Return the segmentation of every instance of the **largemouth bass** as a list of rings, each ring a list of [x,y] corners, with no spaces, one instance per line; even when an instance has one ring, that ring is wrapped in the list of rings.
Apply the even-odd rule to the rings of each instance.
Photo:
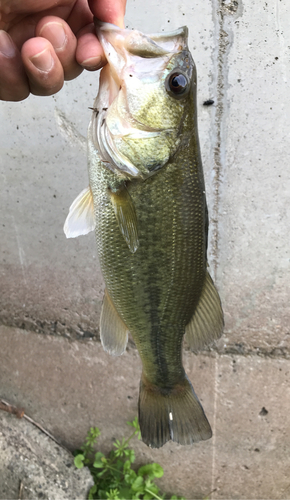
[[[196,68],[187,44],[187,28],[183,27],[173,32],[149,35],[96,21],[96,31],[109,63],[101,70],[99,90],[94,106],[88,136],[89,188],[83,191],[72,205],[64,227],[67,238],[95,230],[99,258],[106,287],[100,322],[101,341],[105,350],[114,355],[123,354],[130,331],[141,357],[143,369],[140,385],[139,406],[139,421],[143,442],[152,447],[160,447],[170,439],[184,445],[210,438],[212,434],[210,425],[183,367],[182,360],[182,343],[185,332],[191,349],[197,350],[221,336],[223,325],[223,315],[219,297],[207,269],[207,242],[208,220],[204,183],[197,128],[196,95]]]

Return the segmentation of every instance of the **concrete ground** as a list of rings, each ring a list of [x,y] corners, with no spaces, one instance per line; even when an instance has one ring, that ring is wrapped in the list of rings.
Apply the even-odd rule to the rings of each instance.
[[[90,489],[94,483],[88,468],[78,469],[74,466],[74,460],[72,454],[62,448],[25,418],[19,419],[2,411],[0,415],[0,498],[4,500],[33,500],[37,499],[46,500],[70,500],[74,499],[86,500]]]
[[[184,355],[185,368],[203,405],[213,429],[213,439],[186,448],[171,442],[159,450],[152,450],[137,440],[132,445],[136,449],[137,463],[158,462],[164,467],[164,477],[158,481],[164,491],[184,495],[188,499],[201,499],[211,493],[211,499],[290,499],[290,444],[288,403],[290,396],[290,379],[289,360],[279,357],[225,355],[209,352],[197,356],[186,351]],[[102,432],[99,442],[100,449],[107,452],[110,448],[113,439],[127,436],[130,431],[125,422],[133,419],[137,413],[137,408],[140,362],[136,349],[130,346],[123,356],[114,358],[104,352],[99,342],[88,340],[80,342],[7,327],[0,327],[1,348],[0,359],[0,396],[15,405],[24,407],[27,414],[44,427],[70,449],[75,449],[82,443],[90,426],[98,426]]]

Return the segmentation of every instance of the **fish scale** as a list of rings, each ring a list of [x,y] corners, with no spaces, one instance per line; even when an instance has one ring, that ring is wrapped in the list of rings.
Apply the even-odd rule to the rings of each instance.
[[[116,308],[129,330],[141,356],[149,341],[158,363],[150,362],[148,372],[145,367],[146,376],[153,382],[156,374],[159,370],[157,347],[160,356],[166,360],[162,366],[162,370],[168,370],[168,381],[163,372],[163,385],[174,384],[181,374],[181,347],[185,326],[193,315],[195,304],[203,285],[205,272],[205,253],[203,233],[205,225],[205,211],[199,208],[205,203],[204,195],[200,196],[202,190],[198,174],[192,175],[191,171],[198,168],[197,162],[192,162],[189,148],[176,155],[174,161],[170,163],[154,176],[140,183],[129,183],[127,187],[136,209],[140,247],[136,253],[131,253],[120,231],[112,206],[108,200],[106,204],[101,203],[108,186],[117,181],[116,176],[101,163],[90,170],[90,182],[96,206],[96,237],[100,262],[108,292]],[[172,328],[177,323],[179,329],[174,336],[166,336],[166,328]],[[193,203],[197,196],[201,199],[198,203]],[[175,351],[177,355],[173,362],[172,355]],[[142,363],[146,366],[146,357]],[[179,164],[184,165],[181,171]]]

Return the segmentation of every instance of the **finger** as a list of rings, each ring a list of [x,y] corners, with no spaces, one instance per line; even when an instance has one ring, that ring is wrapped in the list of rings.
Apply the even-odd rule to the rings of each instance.
[[[124,18],[126,6],[126,0],[107,0],[103,1],[95,0],[89,0],[89,5],[95,17],[102,21],[112,23],[120,27],[120,28],[124,28]]]
[[[54,16],[46,16],[38,24],[36,28],[36,36],[40,36],[48,40],[51,44],[63,68],[65,80],[70,80],[77,77],[81,73],[83,69],[76,60],[75,54],[77,45],[77,39],[68,25],[65,21]]]
[[[69,11],[67,6],[58,6],[53,9],[44,11],[41,8],[41,2],[36,2],[34,1],[34,5],[39,4],[37,9],[42,11],[37,13],[32,14],[33,10],[29,11],[29,15],[22,15],[16,16],[16,20],[15,18],[12,24],[11,22],[8,28],[4,30],[8,31],[14,42],[20,51],[25,41],[35,36],[35,30],[38,23],[44,17],[52,15],[59,18],[64,19],[69,16],[71,8],[70,7]],[[26,4],[26,0],[25,1],[21,0],[22,4]],[[1,0],[0,1],[0,7],[1,5]]]
[[[29,94],[29,87],[28,82],[21,59],[21,55],[10,37],[6,32],[1,30],[0,33],[0,65],[1,69],[0,76],[0,99],[7,101],[19,101],[25,99]]]
[[[93,22],[93,15],[89,7],[87,0],[77,0],[74,6],[66,20],[67,23],[75,34],[79,32],[82,28],[88,25]]]
[[[21,53],[23,63],[29,81],[30,91],[36,95],[48,96],[57,92],[62,88],[64,80],[64,74],[62,66],[50,42],[44,38],[36,37],[25,42],[22,48]]]
[[[93,71],[99,69],[106,64],[106,60],[105,55],[101,46],[96,36],[94,27],[93,22],[80,31],[77,36],[78,42],[76,53],[76,59],[81,66],[90,71]]]
[[[0,28],[10,32],[11,27],[18,25],[21,31],[22,29],[22,22],[28,19],[29,23],[36,15],[36,21],[34,24],[44,15],[55,15],[64,19],[65,19],[69,16],[71,11],[74,7],[74,3],[77,1],[86,1],[84,0],[43,0],[39,1],[31,0],[0,0],[0,7],[1,12],[0,21]]]

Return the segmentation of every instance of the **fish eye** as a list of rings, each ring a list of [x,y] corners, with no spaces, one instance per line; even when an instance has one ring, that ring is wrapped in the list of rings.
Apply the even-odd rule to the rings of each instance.
[[[187,77],[183,72],[175,70],[175,71],[170,74],[167,79],[166,84],[166,88],[168,92],[172,95],[176,97],[183,97],[187,92],[189,88],[189,82]]]

